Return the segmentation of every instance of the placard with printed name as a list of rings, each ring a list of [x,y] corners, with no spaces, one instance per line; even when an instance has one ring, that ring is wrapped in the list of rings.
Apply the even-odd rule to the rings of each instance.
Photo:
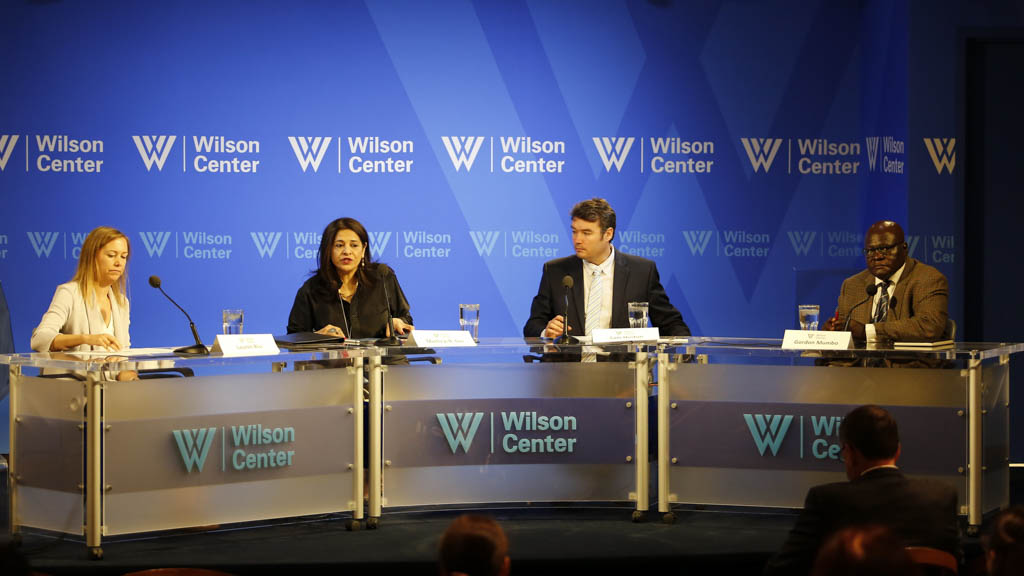
[[[424,330],[416,329],[409,333],[409,344],[419,347],[471,347],[477,345],[469,331],[461,330]]]
[[[651,328],[625,328],[595,329],[593,332],[593,343],[597,344],[604,343],[631,342],[650,342],[657,341],[660,336],[660,330],[656,327]]]
[[[216,337],[215,342],[211,349],[211,354],[235,357],[249,356],[272,355],[278,354],[279,350],[272,334],[237,334],[227,335],[221,334]]]
[[[804,350],[846,350],[852,347],[852,332],[830,331],[786,330],[781,349]]]

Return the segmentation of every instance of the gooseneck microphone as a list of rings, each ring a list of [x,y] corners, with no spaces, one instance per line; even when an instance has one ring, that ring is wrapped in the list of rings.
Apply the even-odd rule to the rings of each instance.
[[[848,331],[848,327],[852,317],[852,312],[858,307],[871,300],[878,291],[878,284],[870,284],[865,289],[867,296],[864,300],[851,307],[847,314],[842,331]]]
[[[375,343],[376,346],[401,346],[402,342],[397,336],[393,320],[392,311],[387,287],[388,273],[389,269],[381,264],[381,271],[379,277],[384,289],[387,312],[387,319],[390,336],[378,339]]]
[[[569,275],[565,275],[562,280],[562,284],[565,289],[564,300],[563,329],[563,333],[554,340],[554,344],[576,344],[580,341],[567,333],[569,328],[568,321],[569,297],[574,284],[574,279]]]
[[[209,355],[209,350],[201,341],[193,321],[186,311],[171,298],[161,287],[161,279],[157,276],[149,276],[149,284],[160,291],[163,295],[183,313],[189,321],[191,331],[195,341],[195,345],[179,348],[173,351],[175,354],[186,355]]]

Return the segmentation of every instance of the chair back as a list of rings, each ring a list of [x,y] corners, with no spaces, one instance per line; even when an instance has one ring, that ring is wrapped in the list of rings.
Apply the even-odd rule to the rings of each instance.
[[[958,566],[957,561],[954,555],[946,551],[931,547],[915,546],[911,546],[905,548],[913,563],[921,568],[924,574],[929,575],[956,575],[958,572]]]

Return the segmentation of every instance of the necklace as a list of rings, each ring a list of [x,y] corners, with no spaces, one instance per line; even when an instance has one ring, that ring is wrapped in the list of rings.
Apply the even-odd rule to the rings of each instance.
[[[351,289],[347,289],[345,285],[343,284],[339,287],[338,292],[339,296],[346,300],[350,300],[354,295],[358,288],[358,283],[355,283]]]

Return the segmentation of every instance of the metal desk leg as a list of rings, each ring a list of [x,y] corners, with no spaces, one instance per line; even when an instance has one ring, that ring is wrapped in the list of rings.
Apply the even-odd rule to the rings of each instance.
[[[982,395],[982,362],[977,359],[970,359],[968,366],[968,466],[967,483],[968,529],[969,533],[976,534],[982,522]]]
[[[103,384],[98,373],[89,373],[85,383],[87,400],[86,437],[86,451],[85,510],[86,520],[85,533],[90,559],[101,559],[103,555],[101,544],[103,493],[101,484],[102,478],[102,465],[101,442],[103,410],[102,403]]]
[[[353,501],[353,521],[350,527],[355,528],[364,516],[364,471],[362,463],[364,459],[363,449],[364,443],[363,402],[363,357],[354,358],[353,366],[347,368],[347,373],[352,380],[353,390],[352,402],[354,419],[354,436],[353,491],[352,495]]]
[[[384,368],[381,364],[381,356],[371,356],[369,360],[369,417],[370,421],[369,430],[370,434],[369,447],[369,517],[367,521],[368,527],[372,529],[378,526],[382,510],[382,453],[381,434],[382,418],[381,414],[382,402],[382,377]]]
[[[18,444],[17,437],[18,433],[17,429],[19,409],[19,392],[21,373],[21,367],[9,366],[9,435],[10,447],[8,459],[9,498],[9,532],[15,540],[20,538],[17,503],[18,481],[18,471],[16,459],[17,455],[15,448]]]
[[[641,521],[649,508],[649,457],[648,419],[649,383],[648,369],[650,360],[647,352],[638,352],[636,356],[635,369],[635,416],[636,430],[635,455],[634,459],[636,483],[636,509],[633,514],[633,521]]]
[[[658,477],[658,511],[664,514],[664,521],[670,523],[674,521],[674,516],[671,511],[670,492],[670,440],[669,436],[670,402],[670,390],[668,378],[668,373],[670,369],[669,355],[665,353],[658,353],[658,403],[657,407],[658,425],[657,433],[658,451],[657,455]]]

